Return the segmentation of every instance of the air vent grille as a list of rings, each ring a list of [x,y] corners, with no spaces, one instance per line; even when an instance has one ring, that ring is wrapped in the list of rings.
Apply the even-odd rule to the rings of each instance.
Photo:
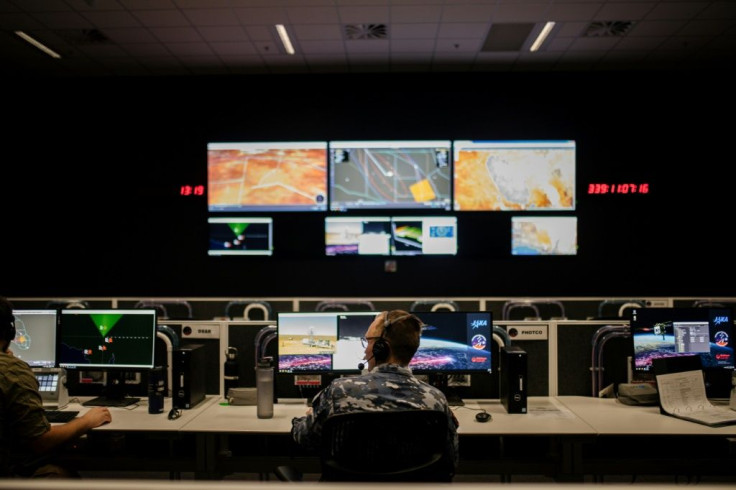
[[[584,34],[585,37],[620,37],[625,35],[635,23],[632,21],[597,21],[590,23]]]
[[[349,24],[344,26],[346,38],[349,40],[365,40],[384,39],[388,39],[388,27],[384,24]]]

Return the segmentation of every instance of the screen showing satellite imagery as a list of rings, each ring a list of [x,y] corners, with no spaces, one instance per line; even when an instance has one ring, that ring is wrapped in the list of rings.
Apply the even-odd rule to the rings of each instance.
[[[516,216],[511,218],[511,255],[577,255],[577,217],[522,217]]]
[[[451,209],[451,141],[333,141],[329,143],[330,165],[330,210],[343,211],[355,209]]]
[[[250,217],[212,217],[208,219],[209,225],[209,247],[208,252],[209,256],[230,255],[272,255],[273,251],[272,238],[272,218]]]
[[[239,143],[208,143],[208,211],[327,211],[327,142],[243,142]]]
[[[575,141],[469,141],[459,140],[453,142],[454,154],[454,211],[546,211],[570,211],[575,209],[576,151]]]

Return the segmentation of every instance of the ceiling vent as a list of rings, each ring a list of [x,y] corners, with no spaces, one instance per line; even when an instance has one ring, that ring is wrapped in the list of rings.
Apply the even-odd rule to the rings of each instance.
[[[635,23],[632,21],[598,21],[590,23],[584,34],[584,37],[617,37],[624,36],[631,28]]]
[[[388,29],[386,24],[349,24],[344,26],[346,38],[349,40],[365,40],[384,39],[388,39]]]
[[[97,29],[91,29],[73,30],[67,29],[69,30],[60,30],[56,32],[59,36],[72,45],[81,46],[85,46],[109,44],[111,42],[104,33]]]

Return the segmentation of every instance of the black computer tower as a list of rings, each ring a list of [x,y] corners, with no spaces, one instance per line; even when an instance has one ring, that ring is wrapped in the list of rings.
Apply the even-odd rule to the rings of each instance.
[[[500,351],[499,374],[499,387],[500,399],[507,412],[521,414],[527,413],[527,353],[522,348],[512,345],[502,347]]]
[[[192,408],[205,398],[206,392],[206,350],[202,344],[191,344],[175,349],[172,353],[172,403],[175,408],[186,409]]]

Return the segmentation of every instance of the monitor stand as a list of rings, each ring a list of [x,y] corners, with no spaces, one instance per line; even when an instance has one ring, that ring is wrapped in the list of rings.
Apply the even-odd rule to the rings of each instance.
[[[81,404],[85,406],[126,407],[138,403],[141,398],[126,396],[126,386],[124,380],[124,373],[117,373],[113,374],[109,372],[107,374],[107,381],[101,395],[92,399],[86,401]]]
[[[465,404],[461,397],[455,388],[448,386],[449,375],[445,374],[433,374],[428,376],[429,383],[439,389],[444,393],[449,405],[452,406],[464,406]]]

